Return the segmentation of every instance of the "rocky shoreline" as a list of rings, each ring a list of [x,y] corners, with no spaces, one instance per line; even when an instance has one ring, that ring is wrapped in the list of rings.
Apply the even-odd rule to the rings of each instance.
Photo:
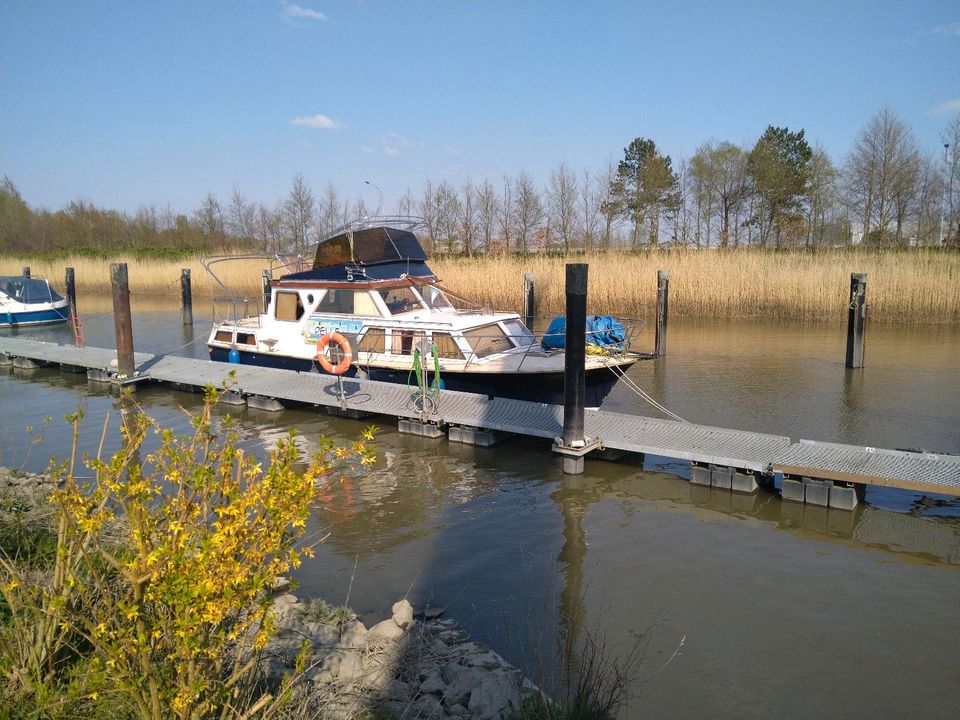
[[[362,716],[364,710],[395,718],[479,718],[488,719],[502,718],[527,698],[541,696],[537,687],[492,649],[472,641],[455,620],[440,617],[442,610],[428,609],[418,615],[406,599],[393,604],[392,616],[368,628],[355,619],[339,625],[309,621],[309,603],[300,602],[295,595],[284,593],[273,599],[278,631],[264,650],[262,669],[272,682],[293,671],[305,641],[309,642],[307,668],[304,672],[311,709],[329,718],[349,718]]]
[[[442,617],[443,609],[427,608],[417,613],[405,598],[393,605],[390,616],[368,628],[353,616],[344,622],[317,622],[312,611],[315,600],[301,600],[289,591],[289,582],[282,580],[274,588],[273,606],[277,630],[262,653],[260,667],[266,682],[276,684],[288,673],[297,677],[297,689],[303,693],[311,715],[336,720],[369,717],[417,718],[439,720],[470,718],[489,720],[506,717],[526,699],[543,696],[538,688],[495,651],[471,639],[455,620]],[[52,510],[45,501],[54,484],[43,474],[22,472],[0,467],[0,498],[10,509],[35,515],[48,515]],[[305,663],[298,671],[296,663],[302,652]]]

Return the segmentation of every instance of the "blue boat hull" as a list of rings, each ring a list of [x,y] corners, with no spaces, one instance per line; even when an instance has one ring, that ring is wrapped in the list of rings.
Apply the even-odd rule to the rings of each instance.
[[[68,318],[68,308],[66,304],[62,306],[40,310],[16,312],[0,312],[0,327],[18,327],[65,322]]]

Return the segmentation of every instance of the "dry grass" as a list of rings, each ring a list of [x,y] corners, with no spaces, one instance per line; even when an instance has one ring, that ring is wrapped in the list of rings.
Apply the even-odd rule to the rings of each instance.
[[[436,258],[430,264],[446,286],[459,295],[499,308],[521,310],[524,271],[535,273],[539,314],[561,313],[564,302],[564,263],[570,261],[590,263],[590,312],[649,317],[655,304],[657,269],[671,271],[670,310],[673,317],[761,317],[809,321],[845,319],[850,272],[868,273],[867,297],[872,321],[960,325],[960,253],[924,249],[899,252],[835,250],[817,252],[707,251],[680,250],[637,253],[614,252],[569,258],[527,257]],[[143,296],[178,296],[181,266],[191,268],[195,296],[211,295],[215,287],[198,262],[139,261],[118,257],[112,262],[127,262],[132,294]],[[109,261],[70,258],[52,263],[22,258],[1,258],[0,274],[19,274],[22,265],[30,265],[35,277],[47,277],[62,289],[64,267],[75,267],[79,293],[109,293]],[[221,276],[230,287],[251,297],[258,297],[260,272],[265,261],[240,261],[221,265]]]

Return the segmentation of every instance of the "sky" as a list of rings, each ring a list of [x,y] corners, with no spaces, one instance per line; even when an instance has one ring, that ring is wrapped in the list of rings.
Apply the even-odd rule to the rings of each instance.
[[[618,2],[487,0],[343,0],[45,1],[0,0],[0,176],[9,176],[31,207],[56,210],[77,199],[132,213],[143,204],[189,213],[211,191],[226,205],[235,187],[249,199],[271,206],[288,194],[294,175],[301,174],[318,197],[330,182],[346,197],[392,212],[407,188],[417,195],[426,183],[490,180],[496,185],[525,171],[542,187],[559,163],[598,174],[636,137],[650,138],[676,162],[710,139],[750,146],[769,124],[803,131],[840,163],[871,116],[886,106],[909,125],[923,151],[942,157],[941,131],[960,111],[960,2],[836,1]]]

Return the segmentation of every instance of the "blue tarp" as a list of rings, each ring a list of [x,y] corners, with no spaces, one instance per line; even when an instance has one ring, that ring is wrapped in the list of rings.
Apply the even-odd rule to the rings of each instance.
[[[602,347],[623,347],[626,335],[624,325],[610,316],[603,316],[595,315],[586,317],[586,345],[596,345]],[[565,317],[559,316],[552,320],[541,342],[544,349],[551,350],[563,349],[565,345]]]

